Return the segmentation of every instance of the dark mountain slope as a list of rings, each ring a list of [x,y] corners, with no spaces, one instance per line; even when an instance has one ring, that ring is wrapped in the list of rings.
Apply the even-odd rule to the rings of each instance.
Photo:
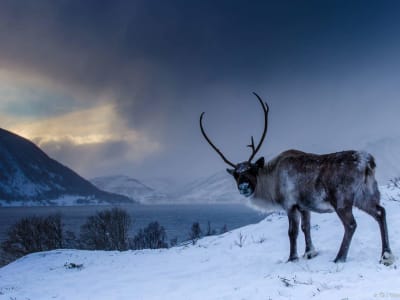
[[[75,196],[79,201],[89,202],[93,201],[114,203],[123,202],[133,202],[128,198],[124,196],[102,191],[67,167],[49,157],[38,147],[30,141],[6,130],[0,128],[0,200],[7,201],[35,201],[44,203],[65,196]]]

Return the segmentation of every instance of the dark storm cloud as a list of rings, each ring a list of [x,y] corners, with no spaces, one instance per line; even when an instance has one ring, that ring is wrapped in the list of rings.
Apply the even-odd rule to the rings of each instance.
[[[319,1],[303,3],[289,2],[254,1],[250,3],[239,1],[42,1],[30,2],[6,1],[1,4],[0,51],[2,64],[31,69],[51,77],[97,91],[107,88],[113,89],[123,103],[138,102],[139,108],[146,109],[148,100],[159,102],[182,98],[188,91],[199,90],[205,85],[221,82],[258,82],[273,78],[278,73],[290,71],[297,73],[308,68],[322,67],[326,60],[340,60],[345,63],[353,59],[360,59],[384,39],[391,39],[390,32],[395,30],[392,24],[396,7],[377,3],[336,1]]]
[[[104,93],[111,94],[119,113],[132,127],[143,128],[167,145],[168,153],[150,162],[150,166],[157,168],[162,163],[168,171],[179,165],[190,165],[199,157],[206,157],[211,163],[214,154],[206,149],[198,131],[198,116],[201,111],[207,110],[207,127],[212,135],[236,160],[243,156],[250,134],[257,135],[263,126],[256,118],[259,108],[250,93],[255,89],[268,100],[272,107],[271,120],[275,125],[274,131],[269,134],[267,141],[272,153],[287,147],[304,147],[315,151],[326,150],[334,143],[327,137],[346,127],[349,132],[338,145],[345,146],[360,132],[371,131],[371,120],[379,125],[386,103],[376,103],[378,98],[388,102],[390,112],[400,107],[392,102],[400,94],[397,87],[400,62],[397,55],[399,48],[399,2],[392,1],[118,1],[2,1],[0,5],[0,67],[31,72],[91,95],[81,101],[94,101]],[[364,116],[360,122],[354,122],[354,115],[361,111]],[[300,128],[309,134],[294,133]],[[209,167],[197,166],[200,173]],[[394,116],[390,113],[384,119]]]

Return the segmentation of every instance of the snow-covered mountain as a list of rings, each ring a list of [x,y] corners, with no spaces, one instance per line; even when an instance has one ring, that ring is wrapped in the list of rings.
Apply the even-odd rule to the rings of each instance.
[[[234,179],[224,170],[207,177],[194,181],[178,191],[171,196],[174,201],[182,203],[236,203],[244,200],[238,191]]]
[[[114,176],[97,177],[90,180],[97,187],[102,190],[126,196],[139,202],[143,204],[165,203],[168,199],[167,195],[163,193],[159,192],[135,179],[127,176],[121,175]]]
[[[151,178],[141,179],[140,181],[145,185],[155,190],[163,193],[167,195],[170,195],[176,193],[176,191],[180,188],[181,184],[176,181],[172,178],[167,178],[163,177],[165,178]]]
[[[117,251],[94,251],[58,250],[33,254],[22,258],[0,269],[0,299],[94,299],[98,300],[107,299],[144,299],[148,300],[171,299],[210,300],[307,299],[326,300],[349,299],[397,299],[400,294],[400,288],[398,284],[400,273],[398,262],[389,267],[379,264],[380,248],[380,236],[377,222],[365,213],[355,210],[355,217],[358,224],[346,263],[332,263],[343,236],[343,228],[338,217],[334,214],[312,214],[312,236],[319,255],[310,260],[300,259],[296,262],[286,263],[290,246],[287,235],[288,223],[286,216],[279,214],[270,215],[259,223],[240,228],[222,235],[203,238],[194,245],[190,244],[163,250]],[[400,218],[400,202],[390,201],[387,194],[393,192],[382,187],[383,203],[386,209],[389,233],[392,249],[396,256],[400,253]],[[304,248],[304,240],[301,231],[298,239],[300,255]]]
[[[385,138],[366,144],[365,150],[369,152],[374,155],[377,164],[376,175],[377,180],[381,184],[386,184],[389,179],[400,176],[400,137],[395,137],[391,138]]]
[[[10,132],[0,128],[0,205],[46,205],[57,204],[61,205],[76,204],[113,203],[131,203],[132,200],[124,196],[110,193],[102,191],[70,169],[49,157],[39,148],[33,143],[28,140]]]
[[[192,204],[207,203],[237,203],[244,200],[238,192],[232,177],[224,171],[222,171],[207,177],[201,178],[179,188],[169,180],[161,179],[145,181],[154,184],[150,186],[136,179],[122,175],[99,177],[90,180],[93,184],[102,190],[127,196],[132,198],[143,204],[178,203]],[[157,186],[158,189],[154,188],[153,185]]]

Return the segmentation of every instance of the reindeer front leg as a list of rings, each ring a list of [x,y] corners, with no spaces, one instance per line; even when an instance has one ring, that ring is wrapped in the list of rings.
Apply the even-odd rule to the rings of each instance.
[[[292,206],[288,211],[287,213],[289,222],[289,228],[288,232],[290,243],[290,253],[288,261],[294,261],[298,260],[297,249],[297,241],[299,225],[299,215],[298,211],[297,206]]]

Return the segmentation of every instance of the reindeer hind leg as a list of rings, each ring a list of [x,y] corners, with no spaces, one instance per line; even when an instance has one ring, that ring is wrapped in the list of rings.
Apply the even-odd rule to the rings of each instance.
[[[352,211],[352,207],[350,206],[349,206],[341,208],[337,208],[336,211],[344,227],[344,234],[342,242],[338,253],[334,261],[335,263],[340,262],[345,262],[347,257],[348,252],[352,238],[357,226],[357,224],[355,220]]]
[[[318,255],[318,253],[315,249],[312,242],[310,229],[311,231],[310,220],[310,212],[306,210],[300,210],[301,216],[301,228],[304,234],[305,240],[305,252],[303,256],[304,258],[309,259],[310,259]]]
[[[387,266],[392,264],[394,261],[394,257],[391,251],[389,243],[388,233],[386,219],[386,213],[385,209],[381,206],[379,205],[375,205],[374,207],[367,210],[365,210],[365,212],[372,216],[378,223],[379,225],[381,237],[382,245],[381,259],[380,262]]]

